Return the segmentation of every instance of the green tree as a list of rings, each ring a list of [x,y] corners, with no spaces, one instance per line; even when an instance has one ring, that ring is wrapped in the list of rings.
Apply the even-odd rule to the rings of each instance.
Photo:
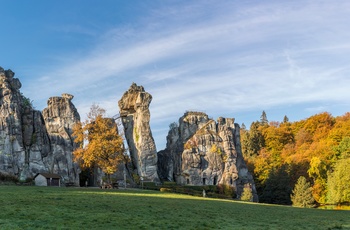
[[[258,155],[260,150],[265,146],[265,142],[264,137],[261,130],[261,124],[257,121],[251,124],[249,132],[246,133],[246,136],[244,142],[242,143],[242,147],[244,150],[243,154],[246,156],[256,156]]]
[[[302,176],[300,176],[293,190],[291,197],[292,202],[293,206],[298,207],[310,208],[315,206],[315,201],[312,194],[312,188],[309,182],[307,182],[306,178]]]
[[[118,131],[117,125],[113,119],[104,117],[105,110],[96,105],[92,105],[88,118],[84,123],[79,123],[73,127],[73,136],[75,137],[74,142],[78,143],[79,147],[73,152],[74,160],[79,163],[82,168],[91,168],[95,166],[101,168],[104,173],[106,173],[110,183],[110,175],[116,172],[119,164],[126,161],[127,157],[125,151],[122,138]]]
[[[283,166],[278,169],[276,169],[272,170],[269,177],[266,181],[261,196],[259,196],[261,202],[265,203],[290,205],[291,203],[290,195],[291,193],[290,182],[290,178],[287,172],[286,167],[287,166]]]
[[[333,149],[336,154],[334,155],[338,158],[343,159],[350,158],[350,138],[349,136],[345,136],[336,148],[335,146]]]
[[[346,159],[340,159],[335,165],[334,171],[328,175],[328,192],[327,196],[328,198],[328,202],[339,204],[345,202],[350,202],[350,171],[348,167],[349,167],[350,163],[350,158]]]

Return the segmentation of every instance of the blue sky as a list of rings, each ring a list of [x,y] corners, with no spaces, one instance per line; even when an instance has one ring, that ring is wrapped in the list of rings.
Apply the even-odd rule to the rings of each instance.
[[[281,121],[286,114],[291,121],[303,119],[320,112],[327,111],[337,116],[349,111],[350,97],[350,1],[331,0],[327,1],[308,0],[280,1],[224,1],[220,0],[182,1],[126,1],[114,0],[108,1],[76,0],[44,1],[40,0],[24,1],[0,0],[1,15],[0,64],[4,69],[12,69],[21,81],[23,94],[32,99],[36,108],[43,110],[49,97],[69,93],[75,96],[73,100],[83,120],[93,102],[105,108],[110,116],[118,113],[118,101],[133,82],[143,86],[154,97],[151,106],[151,127],[159,151],[164,148],[169,124],[177,120],[187,110],[202,110],[215,119],[220,116],[236,118],[237,123],[249,126],[251,122],[259,119],[262,111],[266,111],[269,120]]]

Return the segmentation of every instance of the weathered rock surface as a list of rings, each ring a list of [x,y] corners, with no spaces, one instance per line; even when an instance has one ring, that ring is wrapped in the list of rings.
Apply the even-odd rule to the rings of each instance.
[[[242,192],[245,185],[251,187],[256,202],[258,199],[253,178],[249,172],[243,158],[241,151],[239,129],[239,125],[234,123],[234,118],[224,118],[220,117],[217,122],[209,118],[205,113],[197,112],[186,112],[179,120],[179,125],[172,124],[167,139],[167,144],[166,149],[158,153],[158,165],[160,178],[163,180],[175,181],[180,184],[205,185],[227,184],[233,186],[236,190],[239,197]]]
[[[118,103],[120,110],[120,114],[125,131],[125,135],[129,149],[133,166],[139,176],[144,178],[144,180],[155,181],[159,181],[157,170],[157,153],[155,143],[151,131],[149,123],[150,121],[150,117],[149,106],[153,97],[149,93],[145,92],[144,88],[133,83],[127,92],[126,91]]]
[[[76,145],[73,140],[72,133],[73,133],[72,129],[75,124],[80,121],[80,117],[75,107],[72,103],[73,95],[67,94],[62,94],[62,97],[51,97],[48,101],[48,107],[43,110],[42,114],[51,145],[51,153],[49,162],[51,163],[50,170],[60,175],[64,175],[66,180],[72,182],[79,183],[79,174],[80,170],[77,164],[73,162],[72,153],[76,147]]]
[[[56,173],[62,176],[63,182],[73,182],[78,184],[79,180],[79,169],[72,161],[72,152],[74,148],[74,144],[71,137],[72,127],[80,118],[74,106],[71,102],[72,96],[65,93],[62,97],[50,98],[48,102],[48,108],[44,110],[42,115],[40,111],[34,110],[29,99],[23,96],[20,91],[21,84],[12,71],[0,68],[0,171],[17,176],[24,181],[27,178],[32,177],[39,172],[45,172]]]

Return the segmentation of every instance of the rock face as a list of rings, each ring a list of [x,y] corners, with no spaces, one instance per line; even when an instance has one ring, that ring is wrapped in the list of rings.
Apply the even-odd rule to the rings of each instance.
[[[249,173],[241,152],[239,125],[234,123],[234,118],[224,118],[220,117],[217,122],[209,118],[205,113],[199,112],[186,112],[179,120],[179,125],[173,124],[170,126],[170,130],[167,137],[167,144],[166,149],[158,153],[159,162],[158,160],[159,175],[162,180],[175,181],[179,184],[204,185],[209,185],[224,184],[233,186],[236,190],[239,198],[245,186],[250,186],[254,195],[254,202],[258,199],[253,178],[251,174]]]
[[[72,127],[80,118],[74,106],[71,102],[72,96],[64,93],[61,97],[49,98],[48,107],[42,112],[34,110],[30,100],[22,95],[20,91],[21,84],[12,71],[0,68],[0,172],[16,175],[23,180],[32,177],[39,172],[44,172],[56,173],[62,176],[62,182],[73,182],[78,184],[79,180],[79,169],[72,161],[72,152],[74,148],[74,144],[71,137]]]
[[[133,166],[139,176],[144,178],[144,180],[157,182],[159,179],[157,171],[157,153],[155,144],[149,124],[150,118],[149,106],[153,97],[149,93],[145,92],[144,88],[133,83],[127,92],[126,91],[118,103],[120,110],[120,114],[125,131],[125,135],[129,149]]]
[[[62,97],[51,97],[48,101],[48,107],[44,109],[42,113],[49,138],[51,147],[50,163],[51,171],[52,171],[60,175],[64,175],[65,179],[71,182],[79,183],[79,174],[80,170],[77,164],[73,162],[72,153],[76,146],[73,140],[72,133],[73,133],[72,129],[74,125],[80,121],[80,116],[72,102],[73,96],[69,94],[62,94]]]

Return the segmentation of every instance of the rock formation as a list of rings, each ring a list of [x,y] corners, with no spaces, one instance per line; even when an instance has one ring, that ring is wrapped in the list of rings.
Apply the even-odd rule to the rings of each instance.
[[[240,142],[240,132],[239,125],[234,123],[234,118],[224,118],[220,117],[217,122],[210,118],[205,113],[199,112],[186,112],[179,120],[179,125],[175,124],[171,124],[167,139],[167,144],[166,149],[158,153],[159,162],[158,160],[159,175],[162,180],[175,181],[179,184],[204,185],[209,185],[224,184],[232,186],[236,189],[238,197],[242,192],[244,186],[250,186],[254,195],[254,200],[257,201],[258,199],[253,178],[249,172],[242,156]]]
[[[143,177],[147,181],[159,181],[157,170],[157,153],[155,144],[149,124],[150,118],[149,106],[153,97],[149,93],[145,92],[144,88],[133,83],[127,92],[125,92],[118,103],[120,110],[120,114],[124,128],[127,142],[133,166],[136,171],[138,176]]]
[[[50,97],[47,103],[48,107],[43,110],[42,114],[51,145],[51,153],[49,162],[51,163],[50,167],[50,171],[56,172],[60,175],[64,175],[65,179],[72,182],[79,183],[79,174],[80,170],[77,164],[73,162],[72,153],[76,147],[72,135],[72,129],[75,124],[80,121],[80,116],[72,102],[73,96],[69,94],[62,94],[62,97]]]
[[[71,102],[72,96],[64,93],[61,97],[54,97],[49,99],[47,108],[42,113],[34,109],[29,98],[27,98],[20,93],[21,84],[18,78],[14,78],[14,73],[10,70],[6,71],[0,67],[0,172],[16,175],[22,180],[32,177],[39,172],[45,172],[56,173],[62,176],[62,182],[73,182],[78,184],[79,180],[79,168],[72,161],[72,153],[74,146],[71,135],[72,131],[71,128],[80,118],[74,106]]]

